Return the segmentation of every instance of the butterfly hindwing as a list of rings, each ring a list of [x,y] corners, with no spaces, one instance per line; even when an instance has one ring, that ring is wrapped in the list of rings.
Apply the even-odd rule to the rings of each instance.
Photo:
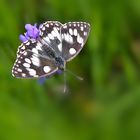
[[[83,47],[87,39],[90,29],[90,25],[88,23],[82,22],[70,22],[65,24],[64,24],[61,29],[62,43],[62,57],[67,61],[69,61],[75,57],[80,51]]]
[[[23,54],[21,54],[21,56],[17,58],[17,59],[13,67],[12,72],[13,76],[17,77],[18,78],[34,78],[32,77],[36,78],[44,76],[49,76],[57,71],[58,69],[55,64],[55,61],[51,59],[45,58],[40,55],[36,54],[29,50],[25,50]]]
[[[60,48],[61,48],[62,43],[61,42],[61,38],[60,31],[62,24],[60,22],[56,21],[48,21],[40,25],[39,30],[40,41],[43,43],[48,45],[54,49],[57,54],[60,54],[61,52]]]

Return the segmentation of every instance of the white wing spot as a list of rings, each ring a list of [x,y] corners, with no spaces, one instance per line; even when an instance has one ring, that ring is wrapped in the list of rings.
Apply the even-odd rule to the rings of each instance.
[[[61,40],[60,33],[57,31],[59,31],[59,27],[58,30],[55,26],[53,29],[55,33],[55,37],[56,35],[58,39]]]
[[[72,36],[73,35],[73,31],[70,27],[69,32]]]
[[[25,48],[25,46],[21,46],[23,47],[20,49],[24,50]]]
[[[30,64],[31,64],[31,63],[30,59],[26,58],[25,57],[25,61]]]
[[[38,60],[36,61],[32,61],[33,65],[34,65],[39,67],[40,65],[40,61]]]
[[[31,42],[34,43],[37,41],[35,39],[31,39]]]
[[[62,39],[64,39],[64,34],[61,35]]]
[[[30,66],[30,64],[28,63],[24,63],[23,66],[27,68],[31,67]]]
[[[34,75],[34,77],[40,77],[38,75]]]
[[[69,52],[72,56],[73,55],[76,53],[76,50],[73,48],[70,48]]]
[[[38,42],[36,48],[36,49],[41,50],[42,50],[41,46],[42,48],[42,44]]]
[[[44,25],[47,27],[49,27],[49,24]]]
[[[24,73],[22,73],[22,76],[25,77],[27,75]]]
[[[74,35],[77,36],[77,29],[74,29]]]
[[[68,27],[65,25],[62,27],[65,29]]]
[[[74,22],[73,26],[75,27],[76,25]]]
[[[38,54],[38,50],[35,48],[33,48],[32,51],[33,52],[36,54]]]
[[[36,71],[33,69],[28,68],[27,70],[28,70],[30,75],[32,76],[36,75]]]
[[[77,37],[77,42],[81,44],[83,43],[83,39],[84,38],[80,37],[79,33]]]
[[[69,43],[73,43],[73,39],[71,35],[69,35]]]
[[[64,34],[64,37],[67,42],[69,41],[69,35],[68,34]]]
[[[49,32],[48,37],[53,40],[54,38],[52,34],[50,33]]]
[[[84,32],[84,36],[87,36],[87,32]]]
[[[81,25],[81,31],[85,30],[84,29],[83,25],[82,27]]]
[[[52,30],[51,34],[55,37],[57,36],[57,35],[54,30],[53,32]]]
[[[45,29],[44,25],[42,28],[43,32]]]
[[[25,53],[22,55],[26,56],[27,54],[27,52],[23,52]],[[19,57],[22,59],[24,57]]]
[[[62,46],[61,42],[58,46],[59,51],[61,52],[62,50]]]
[[[22,72],[22,69],[18,68],[17,70],[18,72]]]
[[[46,42],[50,43],[50,41],[49,37],[45,36],[47,37],[43,38]]]
[[[33,64],[38,64],[39,66],[40,61],[38,57],[37,59],[37,57],[33,55],[31,58]]]
[[[50,72],[51,68],[48,66],[44,66],[43,69],[45,73],[46,73]]]
[[[72,43],[73,43],[73,39],[71,35],[67,33],[68,34],[64,34],[64,37],[67,42]]]
[[[26,44],[26,45],[30,45],[30,44],[29,40]]]

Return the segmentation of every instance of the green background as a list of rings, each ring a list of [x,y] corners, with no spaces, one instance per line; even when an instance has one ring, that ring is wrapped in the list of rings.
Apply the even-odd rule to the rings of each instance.
[[[37,0],[26,0],[22,1],[18,0],[0,0],[0,140],[140,140],[140,55],[140,0]],[[67,64],[67,68],[84,78],[84,81],[79,81],[67,73],[67,83],[69,91],[66,95],[63,92],[63,75],[56,75],[47,80],[44,85],[40,85],[37,80],[25,80],[12,77],[11,70],[16,57],[16,53],[17,49],[20,44],[19,35],[25,32],[24,26],[27,22],[32,24],[37,23],[39,24],[48,20],[57,20],[63,23],[71,21],[85,21],[91,23],[91,31],[88,39],[83,49],[77,57]]]

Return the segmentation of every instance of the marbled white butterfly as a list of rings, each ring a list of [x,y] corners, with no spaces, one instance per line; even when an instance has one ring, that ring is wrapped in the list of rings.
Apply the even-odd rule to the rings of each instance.
[[[76,57],[83,47],[88,37],[90,29],[90,25],[88,23],[84,22],[70,22],[63,24],[57,21],[48,21],[40,25],[39,29],[39,34],[37,38],[33,38],[31,37],[20,45],[17,52],[17,58],[15,62],[12,70],[12,74],[14,77],[21,78],[38,78],[46,76],[49,76],[59,70],[65,71],[66,62],[70,61],[71,60],[75,57]]]

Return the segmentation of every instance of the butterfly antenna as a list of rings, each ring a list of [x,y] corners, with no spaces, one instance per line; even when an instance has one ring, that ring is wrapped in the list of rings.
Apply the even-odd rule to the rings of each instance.
[[[65,72],[66,68],[66,63],[64,66],[64,92],[65,94],[67,90],[67,86],[66,75],[66,70]]]
[[[65,69],[66,72],[72,75],[77,79],[81,81],[84,80],[83,78],[77,75],[71,71],[67,69]],[[65,72],[64,71],[64,73],[65,73]]]
[[[64,70],[64,93],[66,93],[67,87],[66,78],[66,74]]]

